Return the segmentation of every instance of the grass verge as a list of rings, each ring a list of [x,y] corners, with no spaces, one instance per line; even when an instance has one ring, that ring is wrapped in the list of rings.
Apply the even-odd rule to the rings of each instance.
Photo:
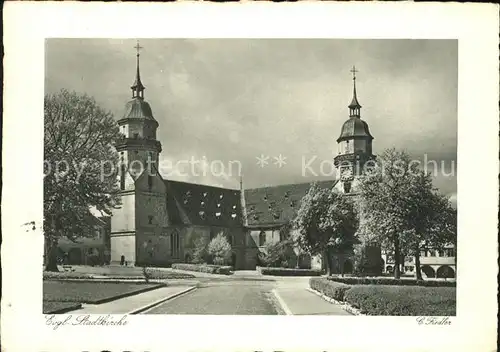
[[[164,284],[125,283],[82,282],[47,281],[43,281],[43,300],[53,302],[72,302],[98,304],[105,303],[114,300],[156,289],[165,286]]]

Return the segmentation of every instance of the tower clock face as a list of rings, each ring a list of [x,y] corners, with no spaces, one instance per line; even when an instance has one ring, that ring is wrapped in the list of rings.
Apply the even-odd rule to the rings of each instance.
[[[352,169],[350,167],[346,167],[341,169],[341,179],[343,180],[350,179],[352,176]]]

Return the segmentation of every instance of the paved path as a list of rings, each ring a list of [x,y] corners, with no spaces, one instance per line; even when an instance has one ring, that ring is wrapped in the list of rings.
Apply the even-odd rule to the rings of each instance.
[[[81,307],[83,308],[71,312],[71,314],[130,314],[134,311],[152,303],[177,295],[191,288],[188,286],[173,286],[171,287],[165,287],[139,294],[127,297],[106,303],[95,305],[86,304]]]
[[[287,314],[292,315],[352,315],[339,306],[326,301],[317,295],[304,288],[299,289],[292,287],[280,287],[275,290],[279,300]]]
[[[276,315],[277,312],[273,305],[271,291],[274,283],[242,281],[233,280],[232,282],[203,283],[195,290],[185,295],[175,298],[145,312],[142,314],[200,314],[223,315]]]

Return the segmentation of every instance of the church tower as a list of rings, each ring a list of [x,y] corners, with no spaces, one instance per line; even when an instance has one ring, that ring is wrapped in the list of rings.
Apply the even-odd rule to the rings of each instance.
[[[135,81],[131,87],[132,93],[132,99],[126,103],[124,116],[118,121],[119,129],[123,136],[115,146],[120,158],[119,181],[121,204],[119,208],[113,210],[113,215],[111,219],[111,262],[126,262],[130,265],[138,265],[142,263],[150,263],[158,261],[161,253],[166,252],[165,245],[169,221],[166,203],[166,188],[163,180],[158,171],[159,154],[161,150],[161,144],[156,138],[157,129],[159,125],[153,116],[151,108],[144,98],[144,92],[145,88],[141,80],[140,71],[140,56],[139,51],[141,47],[137,43],[136,68]]]
[[[123,118],[118,121],[119,128],[124,137],[116,147],[119,154],[122,167],[120,171],[120,187],[122,191],[128,188],[127,171],[135,178],[141,174],[143,170],[148,168],[151,164],[158,167],[158,160],[161,149],[161,144],[156,138],[156,132],[158,127],[158,123],[153,116],[151,108],[144,98],[144,92],[145,88],[141,80],[140,73],[140,55],[139,51],[141,48],[137,42],[136,48],[137,52],[136,57],[137,61],[135,83],[131,86],[132,94],[132,99],[126,104],[125,111]]]
[[[349,107],[349,119],[345,121],[342,127],[340,136],[337,140],[338,148],[337,154],[334,159],[334,163],[338,171],[339,185],[341,191],[345,193],[351,193],[355,192],[356,177],[363,173],[366,163],[375,158],[372,153],[372,142],[374,138],[370,133],[368,124],[362,120],[360,114],[361,106],[358,101],[356,87],[356,75],[357,71],[354,66],[351,71],[353,74],[353,97]]]

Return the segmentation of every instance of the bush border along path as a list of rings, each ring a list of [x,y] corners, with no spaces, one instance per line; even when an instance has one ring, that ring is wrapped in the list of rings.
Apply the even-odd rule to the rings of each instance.
[[[328,277],[327,279],[331,281],[342,283],[350,285],[382,285],[405,286],[411,286],[434,287],[456,287],[456,282],[454,281],[423,280],[409,279],[380,278],[378,277],[371,278],[367,277]]]
[[[280,276],[321,276],[322,272],[318,270],[308,269],[297,269],[291,268],[269,267],[258,267],[257,269],[259,273],[263,275]]]
[[[206,273],[212,274],[231,275],[233,268],[230,266],[213,265],[205,264],[200,264],[178,263],[172,264],[172,269]]]
[[[123,280],[135,280],[140,279],[145,280],[144,275],[136,272],[134,272],[129,275],[124,275],[122,274],[118,275],[106,273],[92,274],[73,272],[47,272],[43,271],[43,279],[52,281],[73,279],[88,280],[102,279]],[[151,280],[188,279],[196,278],[194,275],[186,273],[179,273],[147,268],[148,278]]]
[[[310,278],[309,283],[310,287],[317,292],[341,303],[348,304],[363,315],[404,316],[434,315],[435,316],[452,316],[456,315],[456,287],[432,287],[396,285],[372,285],[368,284],[350,285],[332,280],[329,278]]]

